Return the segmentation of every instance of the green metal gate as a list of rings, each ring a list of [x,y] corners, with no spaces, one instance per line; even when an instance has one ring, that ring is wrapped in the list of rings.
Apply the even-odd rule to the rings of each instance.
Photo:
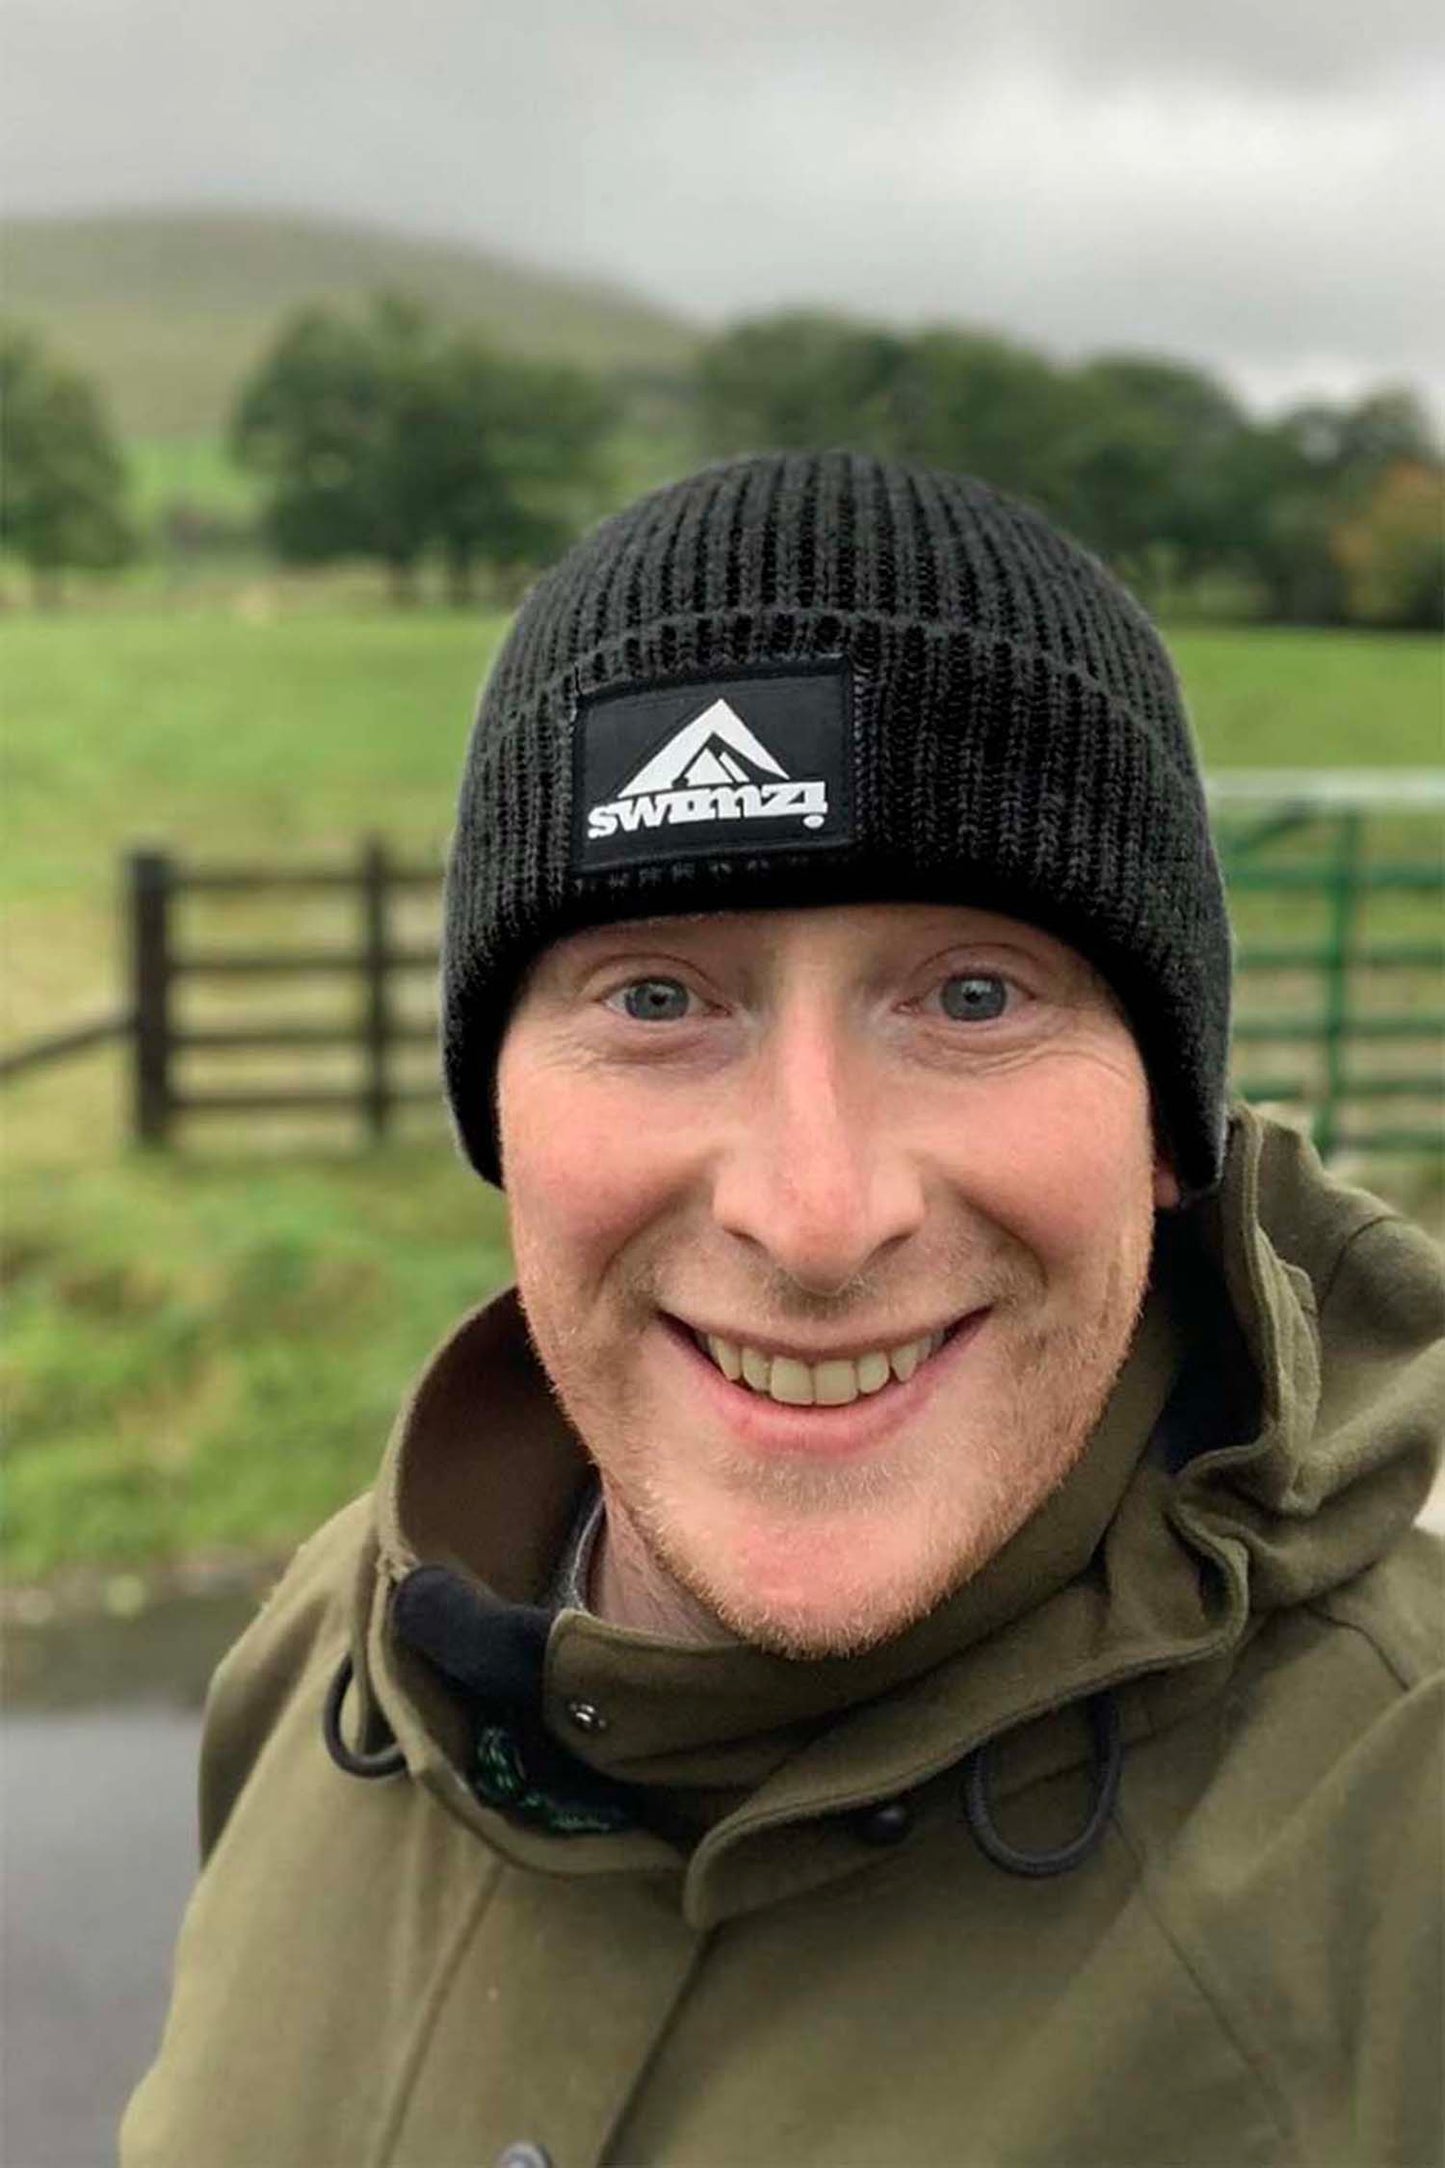
[[[1243,1097],[1307,1112],[1321,1154],[1437,1153],[1442,1149],[1442,1052],[1445,1042],[1445,771],[1254,771],[1216,772],[1207,780],[1237,939],[1235,1082]]]

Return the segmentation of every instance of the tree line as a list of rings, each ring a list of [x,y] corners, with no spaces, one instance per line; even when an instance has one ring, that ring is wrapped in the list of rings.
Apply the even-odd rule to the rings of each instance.
[[[1406,390],[1383,389],[1349,404],[1304,404],[1272,421],[1255,420],[1216,376],[1182,362],[1130,354],[1097,357],[1070,368],[1003,338],[943,326],[911,334],[828,315],[797,312],[775,315],[726,331],[703,352],[696,377],[700,432],[711,450],[843,442],[918,463],[965,470],[1038,503],[1151,597],[1231,591],[1274,622],[1439,624],[1445,548],[1441,541],[1441,455],[1419,400]]]
[[[1441,453],[1421,404],[1409,391],[1385,387],[1351,402],[1310,402],[1269,420],[1251,415],[1215,375],[1186,363],[1126,352],[1065,365],[1009,339],[942,325],[913,333],[833,314],[789,310],[729,327],[704,345],[690,376],[667,387],[678,472],[699,458],[755,449],[845,446],[970,472],[1041,505],[1153,600],[1282,622],[1426,627],[1442,623]],[[403,299],[379,297],[360,313],[318,304],[289,319],[239,393],[228,436],[234,457],[259,482],[264,541],[284,563],[319,565],[357,557],[383,565],[399,600],[436,566],[454,600],[468,600],[480,573],[502,594],[516,589],[595,517],[635,491],[622,448],[639,431],[638,388],[573,368],[505,356]],[[135,553],[140,539],[126,511],[124,462],[93,385],[51,360],[34,336],[14,327],[0,336],[6,544],[45,585],[69,566],[113,566]]]

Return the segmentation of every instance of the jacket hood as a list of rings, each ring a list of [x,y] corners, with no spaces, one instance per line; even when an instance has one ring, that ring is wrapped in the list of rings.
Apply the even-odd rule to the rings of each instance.
[[[1153,1287],[1131,1354],[1090,1445],[1059,1489],[987,1566],[914,1628],[860,1657],[798,1662],[735,1644],[687,1647],[567,1609],[551,1619],[541,1606],[591,1466],[550,1395],[511,1293],[466,1319],[433,1358],[399,1420],[383,1468],[356,1589],[351,1646],[364,1726],[379,1714],[415,1778],[516,1863],[566,1874],[644,1870],[681,1878],[684,1914],[699,1926],[858,1869],[860,1832],[886,1842],[889,1804],[960,1785],[974,1832],[986,1748],[992,1805],[1090,1757],[1117,1779],[1119,1743],[1158,1729],[1219,1689],[1262,1621],[1356,1577],[1402,1537],[1427,1495],[1438,1451],[1443,1311],[1439,1259],[1425,1235],[1372,1198],[1329,1180],[1302,1139],[1242,1108],[1233,1119],[1224,1181],[1212,1197],[1160,1222]],[[533,1716],[546,1739],[596,1778],[600,1796],[640,1801],[634,1827],[539,1825],[477,1798],[475,1708],[442,1675],[398,1629],[408,1598],[439,1568],[451,1595],[535,1664]],[[1112,1750],[1085,1718],[1109,1696]],[[1074,1831],[1032,1831],[1048,1850]]]

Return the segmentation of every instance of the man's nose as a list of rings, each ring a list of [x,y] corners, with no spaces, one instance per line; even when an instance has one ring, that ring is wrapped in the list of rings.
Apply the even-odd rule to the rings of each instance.
[[[922,1170],[906,1139],[906,1111],[890,1093],[884,1069],[835,1024],[809,1016],[768,1031],[756,1057],[737,1122],[717,1165],[713,1190],[713,1217],[726,1231],[755,1246],[799,1285],[817,1293],[839,1293],[887,1251],[921,1227],[926,1207]]]

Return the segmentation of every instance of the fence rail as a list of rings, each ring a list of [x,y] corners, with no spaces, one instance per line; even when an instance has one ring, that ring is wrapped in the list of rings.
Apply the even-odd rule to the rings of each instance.
[[[130,1010],[116,1010],[92,1021],[32,1041],[0,1058],[0,1081],[55,1063],[100,1045],[131,1036],[135,1020]]]
[[[123,868],[131,979],[128,1005],[0,1057],[1,1079],[125,1038],[131,1045],[131,1132],[147,1146],[169,1145],[184,1118],[288,1113],[351,1113],[371,1138],[385,1138],[402,1107],[439,1102],[439,1086],[401,1075],[398,1056],[436,1041],[435,1023],[403,1014],[398,997],[407,980],[437,972],[437,948],[398,926],[398,906],[408,897],[439,900],[441,872],[398,860],[373,836],[348,867],[187,866],[154,849],[131,853]],[[1239,941],[1236,1087],[1245,1097],[1306,1108],[1322,1152],[1431,1153],[1441,1149],[1440,1066],[1382,1066],[1382,1054],[1445,1042],[1442,987],[1445,868],[1418,855],[1371,860],[1366,825],[1377,815],[1445,809],[1445,770],[1408,775],[1330,775],[1222,775],[1209,782]],[[351,990],[350,1014],[337,1022],[282,1015],[188,1021],[187,989],[310,979]],[[183,938],[183,908],[193,897],[217,903],[289,894],[300,904],[296,945],[193,943]],[[351,1082],[304,1078],[199,1086],[188,1074],[193,1060],[252,1055],[324,1057],[351,1052]],[[343,943],[319,946],[306,915],[328,898],[355,908]],[[1324,931],[1308,939],[1295,922],[1313,906],[1323,907]],[[1389,908],[1402,923],[1372,931],[1366,921],[1371,907]],[[1319,989],[1314,1006],[1299,1008],[1296,982],[1305,976]],[[1384,1007],[1360,998],[1363,987],[1401,989]],[[1307,1075],[1287,1060],[1304,1052],[1314,1060]]]

